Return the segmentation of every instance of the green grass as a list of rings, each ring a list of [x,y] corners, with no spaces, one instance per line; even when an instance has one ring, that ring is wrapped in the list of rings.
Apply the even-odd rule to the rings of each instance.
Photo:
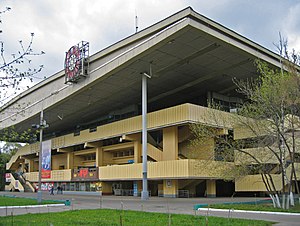
[[[256,211],[262,211],[281,212],[285,212],[300,213],[300,206],[298,201],[294,207],[290,206],[290,209],[287,210],[287,209],[274,208],[272,204],[256,204],[258,205],[252,204],[215,204],[209,205],[210,208],[225,209],[247,210]]]
[[[22,198],[10,197],[0,196],[0,206],[21,206],[32,205],[36,205],[38,204],[36,199]],[[52,201],[43,200],[42,203],[43,204],[55,204],[60,203],[62,202]]]
[[[115,225],[132,226],[136,225],[141,226],[151,226],[168,225],[169,221],[169,214],[132,211],[125,211],[106,209],[99,209],[97,210],[80,210],[52,213],[30,214],[14,216],[0,217],[0,226],[5,225],[12,225],[17,226],[32,225],[36,226],[43,225],[57,225],[61,226],[78,225],[103,225],[111,226]],[[232,219],[212,217],[207,217],[199,216],[176,214],[171,214],[171,225],[178,225],[182,226],[193,225],[229,225],[233,226],[248,225],[258,226],[263,225],[272,225],[272,223],[263,221],[258,221],[239,219]]]

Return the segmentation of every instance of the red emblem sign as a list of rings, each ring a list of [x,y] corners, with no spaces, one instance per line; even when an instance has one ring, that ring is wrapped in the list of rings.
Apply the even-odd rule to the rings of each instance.
[[[66,54],[65,63],[65,71],[66,79],[67,81],[71,81],[76,80],[77,75],[78,76],[80,68],[81,60],[80,50],[78,46],[72,46]]]

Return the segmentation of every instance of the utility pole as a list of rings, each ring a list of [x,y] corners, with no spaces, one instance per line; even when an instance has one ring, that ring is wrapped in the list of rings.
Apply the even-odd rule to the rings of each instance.
[[[146,73],[143,73],[142,76],[142,177],[143,175],[142,184],[142,190],[141,199],[144,200],[148,200],[149,198],[148,186],[147,175],[147,78],[151,78],[151,76]]]
[[[42,146],[43,140],[43,129],[47,128],[48,126],[46,122],[43,117],[43,110],[41,110],[40,117],[40,124],[38,125],[32,125],[32,127],[40,130],[40,142],[39,159],[39,166],[38,183],[37,201],[39,203],[43,202],[42,201],[42,192],[41,188],[42,170],[42,152],[43,144]]]

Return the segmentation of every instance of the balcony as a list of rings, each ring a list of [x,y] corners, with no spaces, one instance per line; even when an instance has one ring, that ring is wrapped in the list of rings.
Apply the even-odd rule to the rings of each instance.
[[[72,176],[71,178],[72,173],[70,172],[73,170],[69,169],[65,169],[67,170],[52,170],[51,173],[51,177],[46,179],[42,179],[42,182],[48,182],[65,181],[71,181]],[[30,173],[25,173],[24,175],[25,179],[31,182],[38,182],[38,172],[32,172]]]
[[[148,113],[148,129],[164,128],[169,126],[190,123],[201,123],[214,126],[217,125],[222,127],[231,128],[233,127],[231,120],[231,114],[229,113],[191,104],[184,104]],[[127,134],[139,133],[142,129],[141,116],[134,116],[136,117],[129,118],[103,125],[97,127],[97,131],[90,133],[89,129],[80,131],[80,135],[76,136],[72,133],[64,136],[58,137],[52,139],[52,149],[58,149],[72,146],[75,144],[82,144],[113,137],[118,137]],[[18,152],[14,155],[6,166],[7,169],[13,169],[18,166],[17,161],[21,156],[26,159],[26,156],[31,155],[36,155],[39,151],[39,143],[37,143],[24,146],[18,150]],[[152,154],[154,159],[160,160],[161,158],[159,152],[150,147],[149,150],[149,154]],[[209,115],[220,115],[221,122],[216,122],[215,118]]]
[[[185,159],[183,160],[163,161],[159,162],[148,162],[147,166],[148,168],[148,179],[176,179],[199,178],[216,179],[225,177],[224,173],[228,168],[234,167],[234,163],[227,163],[214,161],[204,160]],[[139,164],[121,165],[116,165],[101,167],[99,167],[99,177],[101,181],[124,180],[142,180],[142,165],[140,162]]]
[[[202,179],[218,179],[225,178],[226,169],[234,167],[234,163],[229,163],[205,160],[183,159],[185,160],[179,160],[155,162],[148,162],[148,178],[151,179]],[[62,170],[51,170],[51,178],[43,179],[42,182],[74,181],[106,181],[129,180],[142,180],[142,163],[135,164],[117,165],[105,166],[97,168],[87,168],[76,170],[78,169],[70,170],[72,169]],[[30,173],[25,173],[24,176],[30,182],[38,182],[38,172],[32,172]]]
[[[235,181],[235,191],[240,192],[244,192],[255,191],[255,192],[259,191],[266,192],[266,188],[263,182],[261,175],[248,175],[241,178],[240,178]],[[282,190],[282,175],[280,174],[271,174],[275,186],[278,191]],[[299,178],[300,174],[300,163],[295,163],[295,168],[297,177]],[[291,165],[288,166],[286,170],[287,175],[291,175]]]

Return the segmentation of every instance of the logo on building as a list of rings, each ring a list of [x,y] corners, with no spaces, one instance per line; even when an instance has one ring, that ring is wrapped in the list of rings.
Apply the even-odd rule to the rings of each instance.
[[[66,52],[65,63],[65,83],[76,83],[78,80],[87,76],[89,71],[89,44],[90,43],[83,41],[73,46]]]

